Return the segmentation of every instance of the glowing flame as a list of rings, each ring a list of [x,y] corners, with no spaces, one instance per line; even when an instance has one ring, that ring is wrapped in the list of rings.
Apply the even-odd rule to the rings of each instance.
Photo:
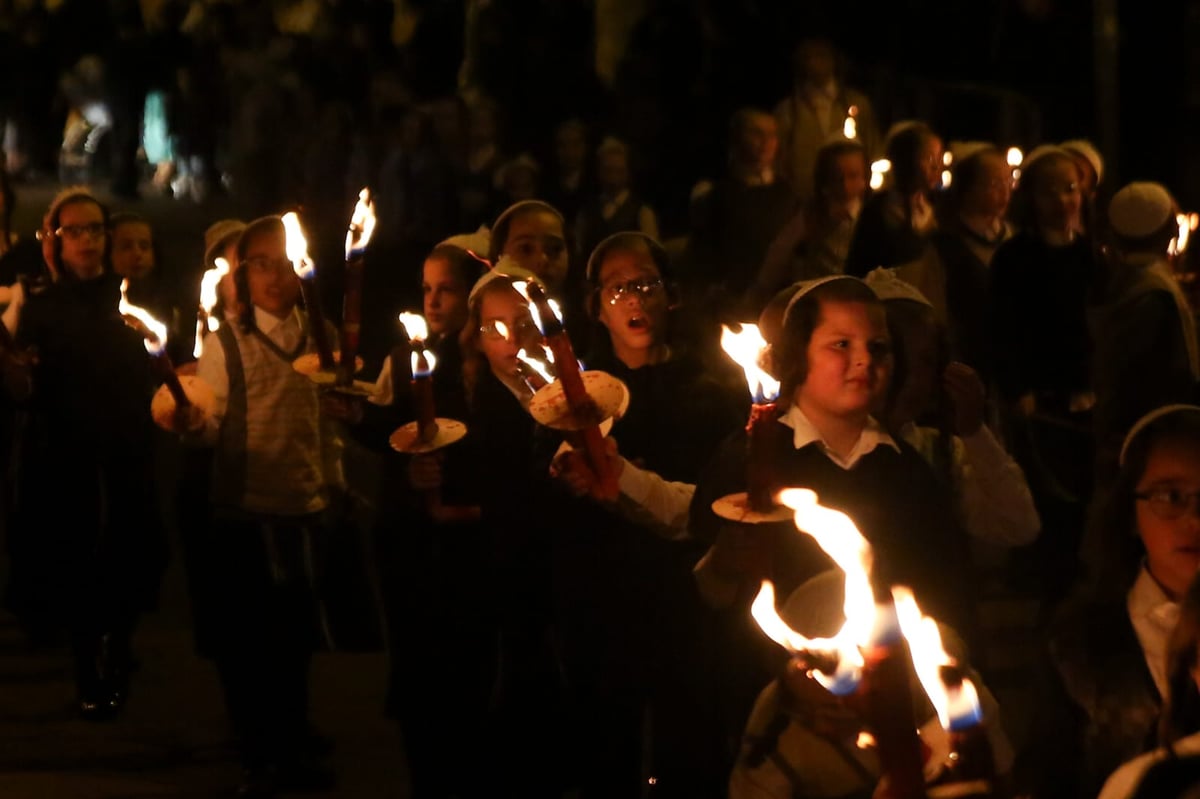
[[[529,285],[528,281],[517,281],[513,283],[514,289],[524,298],[527,303],[534,322],[538,329],[544,333],[545,329],[537,304],[530,299],[529,292]],[[562,320],[562,312],[560,306],[555,299],[550,298],[547,303],[555,317],[557,321],[561,324]]]
[[[743,323],[741,333],[734,333],[728,326],[723,326],[721,345],[724,350],[744,371],[751,396],[755,402],[771,402],[778,398],[781,384],[758,364],[767,347],[767,343],[756,325]]]
[[[204,321],[198,319],[193,354],[195,358],[199,359],[203,352],[203,340],[205,325],[209,332],[215,332],[219,327],[221,321],[212,314],[218,299],[218,290],[220,281],[231,271],[228,261],[222,257],[218,257],[213,260],[215,264],[213,269],[207,270],[202,277],[199,295],[199,306],[204,314]]]
[[[1008,149],[1006,153],[1006,159],[1007,163],[1010,167],[1017,168],[1023,163],[1024,155],[1020,148],[1013,146]]]
[[[532,371],[536,373],[548,383],[552,383],[555,379],[544,364],[536,358],[532,358],[523,347],[517,354],[518,361]],[[553,361],[553,356],[546,350],[547,359],[551,364]]]
[[[427,377],[433,373],[437,363],[437,358],[431,350],[425,349],[420,353],[414,350],[411,354],[411,372],[414,377]],[[427,364],[427,369],[420,369],[419,365],[421,353],[423,355]]]
[[[953,155],[951,151],[947,150],[943,152],[942,161],[944,167],[948,168],[952,166],[953,162]]]
[[[952,183],[952,171],[948,169],[942,171],[942,188],[949,188]]]
[[[1191,234],[1200,224],[1200,214],[1194,213],[1189,214],[1179,213],[1175,216],[1178,227],[1178,234],[1170,243],[1168,247],[1168,254],[1172,256],[1182,255],[1186,250],[1189,244]]]
[[[857,139],[857,126],[856,119],[858,112],[858,106],[852,105],[847,108],[847,114],[843,126],[843,134],[846,139]]]
[[[302,229],[298,215],[293,211],[283,215],[282,220],[286,234],[286,248],[287,258],[292,262],[295,273],[302,279],[308,280],[315,276],[315,266],[308,253],[307,242]]]
[[[937,622],[922,613],[910,589],[896,585],[892,591],[897,616],[901,630],[908,643],[915,671],[945,730],[960,729],[978,722],[982,717],[977,690],[969,679],[964,678],[958,683],[949,686],[943,678],[944,667],[957,667],[957,662],[945,652]]]
[[[365,250],[368,245],[376,225],[376,219],[373,200],[369,188],[364,187],[359,194],[359,198],[354,209],[347,234],[345,248],[347,258],[356,253],[360,253]]]
[[[891,162],[887,159],[880,159],[871,163],[871,170],[870,187],[874,190],[879,190],[883,185],[886,175],[891,169]]]
[[[405,334],[410,342],[425,342],[428,338],[428,327],[425,319],[421,315],[409,312],[403,312],[398,315],[398,320],[405,330]],[[497,325],[501,324],[497,321]]]
[[[874,736],[866,730],[862,730],[858,734],[856,741],[857,748],[864,749],[873,748],[876,744]]]
[[[120,291],[119,313],[124,317],[128,317],[135,321],[130,324],[143,335],[145,348],[152,355],[159,355],[164,351],[167,341],[167,328],[144,309],[129,303],[127,296],[127,292],[129,285],[128,279],[124,279],[121,284]]]
[[[845,574],[845,590],[843,608],[845,623],[833,638],[809,639],[791,629],[778,615],[775,607],[774,588],[770,581],[764,580],[751,609],[752,616],[766,635],[791,652],[817,652],[836,654],[837,666],[833,676],[815,670],[811,676],[833,693],[843,695],[853,690],[859,682],[864,661],[861,648],[871,643],[876,616],[875,598],[870,583],[873,554],[869,544],[845,514],[820,505],[814,492],[806,489],[786,489],[777,497],[781,503],[793,509],[796,527],[813,538]]]

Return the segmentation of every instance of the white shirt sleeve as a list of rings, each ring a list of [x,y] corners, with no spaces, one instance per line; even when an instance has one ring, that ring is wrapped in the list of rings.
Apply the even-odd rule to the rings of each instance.
[[[216,443],[220,427],[228,406],[229,386],[226,359],[221,339],[215,333],[207,336],[203,352],[197,364],[197,377],[209,385],[213,391],[215,400],[212,413],[201,430],[184,436],[184,442],[197,446],[211,446]]]
[[[385,359],[380,372],[376,380],[374,391],[367,399],[371,404],[386,407],[391,405],[394,401],[393,392],[394,388],[392,370],[392,358],[389,354]]]
[[[965,525],[972,536],[997,544],[1019,546],[1031,543],[1041,530],[1041,522],[1023,471],[1008,454],[985,424],[977,433],[962,439],[956,439],[955,460],[958,464],[960,497]]]
[[[667,481],[656,473],[640,468],[625,460],[619,480],[620,495],[617,506],[622,515],[633,521],[650,527],[667,540],[682,540],[688,537],[687,528],[691,501],[696,487],[686,483]]]
[[[19,281],[11,286],[8,291],[7,306],[1,317],[5,326],[11,335],[15,336],[19,325],[21,311],[25,302],[25,293],[23,285]]]

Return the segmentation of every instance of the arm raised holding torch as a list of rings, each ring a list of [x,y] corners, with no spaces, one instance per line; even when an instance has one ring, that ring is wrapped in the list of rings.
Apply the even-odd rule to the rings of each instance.
[[[553,357],[557,378],[571,414],[582,427],[580,431],[587,460],[597,479],[593,493],[594,498],[603,501],[615,501],[619,496],[618,476],[614,470],[600,425],[605,415],[587,390],[568,335],[555,308],[542,287],[534,281],[514,283],[514,287],[528,299],[546,343]]]

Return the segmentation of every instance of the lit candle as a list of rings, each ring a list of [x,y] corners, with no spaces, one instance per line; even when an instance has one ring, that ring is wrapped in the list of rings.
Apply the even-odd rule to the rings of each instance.
[[[776,610],[773,583],[764,579],[750,612],[763,633],[806,664],[810,675],[834,695],[852,698],[851,706],[856,708],[871,731],[860,739],[860,746],[875,746],[891,798],[914,799],[926,797],[923,764],[908,675],[910,660],[943,725],[951,732],[952,753],[972,758],[969,781],[963,766],[947,779],[973,790],[979,787],[977,780],[990,780],[991,749],[982,730],[977,690],[943,649],[936,622],[922,615],[910,591],[897,585],[889,597],[877,598],[872,583],[873,551],[847,515],[820,505],[814,492],[806,489],[787,489],[779,493],[780,502],[793,510],[796,530],[811,536],[844,573],[843,626],[833,638],[809,639],[788,627]]]
[[[602,415],[597,405],[585,388],[579,364],[557,309],[539,284],[531,281],[514,283],[514,287],[529,300],[531,311],[553,357],[557,376],[568,406],[576,419],[583,420],[586,424],[582,431],[584,452],[597,479],[595,495],[597,499],[614,501],[620,496],[616,474],[610,466],[602,432],[599,426]]]
[[[436,356],[424,346],[428,336],[428,326],[423,317],[417,314],[405,312],[400,314],[399,320],[409,341],[410,354],[412,399],[417,419],[417,440],[422,444],[432,443],[438,432],[432,381],[432,374],[436,364]],[[393,362],[393,370],[398,366]]]
[[[300,280],[301,289],[309,320],[310,333],[317,350],[320,369],[327,372],[335,370],[335,361],[325,325],[325,320],[316,283],[316,272],[314,263],[308,253],[307,244],[298,215],[294,212],[290,212],[281,217],[286,233],[286,249],[288,259],[292,262],[294,270]]]
[[[152,358],[152,362],[161,379],[167,387],[175,401],[177,408],[184,408],[192,404],[175,371],[174,367],[166,351],[167,329],[147,311],[130,303],[127,297],[129,282],[126,278],[121,284],[118,310],[127,323],[143,335],[145,348]]]
[[[199,359],[203,352],[203,342],[205,335],[209,332],[215,332],[219,327],[220,321],[212,313],[217,302],[220,281],[231,271],[228,262],[224,257],[217,257],[214,261],[215,267],[206,271],[202,277],[199,295],[199,305],[197,313],[196,335],[193,352],[194,358]]]
[[[744,371],[752,400],[751,410],[747,426],[747,505],[754,512],[767,513],[775,507],[773,496],[775,488],[773,472],[774,453],[783,431],[777,421],[780,383],[758,364],[768,344],[755,324],[743,324],[740,333],[734,333],[729,327],[723,327],[721,343],[723,349]]]
[[[376,224],[373,201],[369,189],[365,188],[360,191],[346,237],[345,292],[343,302],[343,321],[336,384],[340,386],[350,385],[355,368],[355,362],[360,342],[362,289],[365,252]]]

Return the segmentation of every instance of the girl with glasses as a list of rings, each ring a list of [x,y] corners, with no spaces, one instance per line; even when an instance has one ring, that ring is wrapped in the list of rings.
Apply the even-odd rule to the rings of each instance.
[[[1121,764],[1151,747],[1163,702],[1168,693],[1168,641],[1180,612],[1180,604],[1200,569],[1200,518],[1196,498],[1200,490],[1200,405],[1171,405],[1154,410],[1134,424],[1120,451],[1120,471],[1103,518],[1108,520],[1103,562],[1078,595],[1066,603],[1051,627],[1049,641],[1051,672],[1036,707],[1042,712],[1031,727],[1035,732],[1022,759],[1025,784],[1017,785],[1037,796],[1095,796],[1105,778]]]

